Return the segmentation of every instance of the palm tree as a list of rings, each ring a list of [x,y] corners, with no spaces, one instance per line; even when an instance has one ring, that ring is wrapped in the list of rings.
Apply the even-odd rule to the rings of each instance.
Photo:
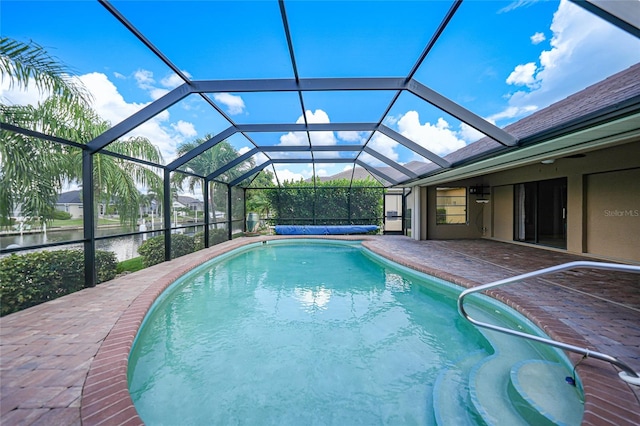
[[[264,189],[258,189],[246,191],[246,196],[245,203],[248,212],[254,212],[258,213],[263,217],[268,217],[271,206],[269,199]],[[274,176],[269,170],[262,170],[251,183],[248,188],[268,188],[276,186],[273,182]]]
[[[143,186],[149,188],[156,193],[161,193],[162,180],[156,172],[147,166],[106,154],[95,154],[94,159],[94,203],[100,203],[106,206],[115,205],[119,214],[121,222],[130,226],[135,226],[138,216],[141,201],[141,194],[137,186]],[[110,152],[118,153],[156,163],[162,163],[162,158],[159,149],[150,143],[146,138],[135,137],[124,140],[118,140],[110,144],[108,148]],[[81,159],[82,152],[76,150],[71,156],[72,164],[82,164]],[[81,169],[75,171],[81,174]]]
[[[186,163],[181,170],[193,173],[202,176],[206,176],[217,170],[230,162],[239,156],[238,152],[226,140],[217,144],[200,155]],[[172,183],[179,188],[182,188],[186,182],[190,192],[195,194],[196,187],[201,186],[203,195],[207,189],[203,184],[203,179],[177,172],[172,175]],[[226,197],[220,197],[220,191],[215,190],[220,187],[220,183],[212,181],[209,186],[209,200],[211,207],[211,211],[215,213],[217,205],[226,205]],[[254,165],[254,161],[249,159],[238,166],[226,172],[220,180],[224,180],[228,182],[240,176],[247,170]],[[208,134],[203,137],[180,145],[177,150],[177,155],[181,156],[187,153],[213,137],[213,135]]]
[[[0,102],[0,121],[72,140],[83,140],[80,135],[87,130],[83,124],[91,120],[84,119],[95,115],[88,106],[90,98],[87,91],[69,76],[68,70],[34,42],[27,44],[4,37],[0,41],[0,70],[3,80],[8,81],[10,87],[27,87],[31,80],[42,94],[52,94],[49,98],[35,106],[10,106]],[[69,162],[65,161],[68,148],[63,145],[3,130],[0,134],[0,216],[3,225],[9,225],[9,219],[15,207],[20,204],[23,216],[49,218],[53,212],[58,190],[69,176]]]
[[[9,83],[9,87],[26,87],[31,81],[42,94],[49,92],[61,101],[61,105],[68,108],[79,106],[88,105],[91,96],[86,89],[72,78],[69,70],[55,58],[49,55],[45,50],[35,42],[25,43],[5,37],[0,37],[0,70]]]
[[[0,70],[11,86],[26,87],[32,80],[40,91],[51,94],[48,98],[34,106],[0,104],[0,121],[79,143],[87,143],[108,129],[111,125],[101,119],[89,106],[89,97],[85,89],[69,76],[65,68],[35,43],[26,44],[6,38],[0,38]],[[81,149],[13,132],[3,129],[0,134],[0,216],[6,226],[14,207],[21,204],[22,216],[51,218],[58,193],[66,183],[79,180],[82,175]],[[161,186],[161,179],[151,168],[110,155],[96,154],[94,158],[94,183],[95,203],[101,202],[105,204],[115,203],[121,215],[121,221],[135,224],[137,217],[139,192],[135,185],[145,185],[157,191]],[[160,164],[162,159],[159,149],[145,138],[135,137],[114,142],[107,147],[109,151]]]

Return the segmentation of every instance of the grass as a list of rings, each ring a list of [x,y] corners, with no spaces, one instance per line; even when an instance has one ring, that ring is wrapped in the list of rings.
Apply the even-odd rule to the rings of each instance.
[[[135,272],[139,270],[144,269],[143,262],[143,257],[137,257],[127,260],[118,263],[117,268],[117,273],[119,274],[123,272]]]
[[[83,218],[74,218],[76,219],[58,220],[53,220],[49,226],[50,227],[83,227]],[[120,223],[119,219],[110,219],[100,218],[98,221],[98,225],[119,225]]]

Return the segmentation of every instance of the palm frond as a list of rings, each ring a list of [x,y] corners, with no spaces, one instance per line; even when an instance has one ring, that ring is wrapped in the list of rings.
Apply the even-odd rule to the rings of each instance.
[[[3,80],[7,79],[10,87],[26,87],[32,80],[41,93],[50,93],[61,98],[67,104],[88,104],[90,100],[90,94],[85,88],[72,79],[70,72],[58,59],[53,57],[41,46],[34,42],[26,43],[6,37],[0,37],[0,70]]]

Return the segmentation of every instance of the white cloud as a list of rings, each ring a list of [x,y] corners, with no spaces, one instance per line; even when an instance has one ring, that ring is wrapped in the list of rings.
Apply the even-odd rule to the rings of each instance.
[[[486,135],[465,123],[461,123],[459,129],[457,133],[459,137],[468,143],[476,141],[480,139]],[[491,120],[487,120],[493,123],[495,123]]]
[[[197,136],[197,132],[193,123],[188,122],[180,120],[176,123],[171,124],[171,127],[183,136],[188,138]]]
[[[536,45],[546,40],[546,36],[541,32],[537,32],[531,36],[530,39],[532,43],[532,44]]]
[[[10,87],[9,80],[4,78],[0,79],[0,80],[0,100],[7,105],[34,105],[45,100],[50,96],[50,92],[43,92],[41,93],[32,79],[26,87]]]
[[[150,88],[149,93],[150,96],[152,100],[156,100],[160,98],[169,92],[167,89],[157,88]]]
[[[113,74],[115,78],[120,79],[126,79],[126,76],[118,72],[114,72]]]
[[[408,111],[398,122],[398,129],[401,134],[432,152],[442,156],[454,151],[465,146],[465,141],[459,138],[455,131],[451,130],[450,126],[443,118],[439,118],[436,124],[432,124],[428,122],[421,124],[420,121],[418,111]]]
[[[511,3],[505,7],[499,10],[498,13],[505,13],[517,9],[521,7],[527,7],[539,0],[516,0]]]
[[[536,70],[532,73],[529,64],[518,65],[509,77],[512,81],[527,82],[530,75],[535,81],[527,84],[527,88],[509,95],[509,104],[505,111],[497,113],[492,117],[507,117],[518,118],[521,114],[546,107],[603,79],[640,61],[640,40],[614,26],[567,0],[561,0],[550,27],[552,34],[550,41],[551,48],[540,53]]]
[[[214,99],[222,104],[226,107],[227,112],[231,115],[237,115],[243,113],[245,109],[245,105],[243,100],[240,96],[234,95],[227,93],[214,93]]]
[[[153,72],[143,69],[138,69],[133,75],[138,87],[147,92],[152,100],[156,100],[160,98],[176,87],[183,83],[183,80],[173,72],[160,80],[160,85],[157,84]],[[121,79],[127,78],[125,76],[119,73],[114,73],[114,77]],[[185,75],[190,76],[185,71]]]
[[[93,96],[93,109],[104,119],[114,125],[119,123],[147,105],[142,103],[130,103],[125,100],[116,87],[104,73],[91,73],[80,76],[79,79]],[[185,136],[192,135],[196,128],[190,123],[181,120],[175,123],[169,123],[170,115],[166,110],[134,129],[124,137],[142,136],[148,139],[161,150],[165,162],[171,161],[175,156],[175,147],[185,140]],[[139,76],[144,77],[144,72]]]
[[[256,165],[260,165],[269,160],[269,159],[264,153],[260,152],[259,152],[252,156],[255,160]]]
[[[306,178],[302,173],[294,172],[288,169],[280,169],[276,167],[277,178],[278,178],[281,184],[286,181],[293,182],[297,182]],[[310,177],[310,172],[307,177]]]
[[[135,72],[133,76],[137,83],[140,88],[147,90],[153,87],[153,84],[155,84],[155,81],[153,77],[153,73],[151,71],[147,70],[140,69]]]
[[[337,131],[337,137],[342,140],[348,142],[353,142],[361,144],[365,142],[370,132],[354,131]]]
[[[337,140],[333,132],[329,131],[315,131],[310,133],[311,143],[314,145],[333,145],[337,144]],[[290,132],[280,137],[280,145],[308,145],[307,132]],[[325,111],[318,109],[314,112],[307,110],[305,114],[308,123],[330,123],[329,117]],[[300,124],[304,123],[304,119],[301,115],[296,121],[296,124]]]
[[[520,106],[510,106],[503,110],[489,117],[488,120],[493,123],[506,119],[511,119],[525,115],[534,112],[538,107],[531,105]],[[522,91],[517,93],[523,93]]]
[[[178,74],[172,73],[171,74],[161,80],[160,83],[165,87],[171,89],[173,89],[179,86],[185,82],[177,75]],[[182,71],[189,79],[191,77],[189,73]]]
[[[535,75],[537,68],[536,64],[532,62],[525,64],[516,66],[513,72],[507,77],[506,83],[512,85],[524,85],[531,86],[536,82]]]
[[[365,152],[364,151],[361,155],[360,153],[359,159],[369,166],[378,167],[388,167],[388,165],[382,161]],[[393,156],[394,154],[397,158],[397,155],[394,151]]]
[[[122,121],[143,108],[147,104],[139,103],[127,103],[119,92],[117,88],[108,78],[105,74],[95,72],[79,76],[81,82],[89,91],[93,97],[93,107],[100,116],[114,125]]]
[[[394,161],[398,161],[398,154],[394,149],[399,145],[394,140],[381,133],[376,132],[369,143],[368,146],[379,153]],[[374,159],[373,161],[379,161]]]

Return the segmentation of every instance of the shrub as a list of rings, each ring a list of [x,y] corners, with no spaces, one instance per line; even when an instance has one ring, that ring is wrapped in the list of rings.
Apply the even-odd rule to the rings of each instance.
[[[30,253],[19,255],[14,254],[0,259],[0,315],[5,315],[48,301],[84,288],[84,262],[82,250],[58,250]],[[115,254],[111,252],[96,251],[96,268],[99,283],[113,278],[116,273],[116,261]]]
[[[164,251],[164,235],[160,235],[147,240],[138,248],[138,252],[143,258],[143,264],[145,268],[162,262],[165,260]],[[172,259],[194,252],[194,238],[190,236],[179,234],[171,234],[171,257]]]
[[[209,231],[209,246],[212,246],[228,240],[227,230],[223,229],[213,229]],[[194,244],[195,252],[204,248],[204,232],[201,232],[194,235]]]
[[[115,255],[113,252],[107,251],[97,250],[95,254],[95,263],[97,279],[97,283],[100,283],[114,279],[117,273],[117,267],[118,263]]]
[[[72,215],[69,213],[64,211],[58,210],[54,210],[52,219],[53,218],[55,220],[68,220],[72,218]]]

